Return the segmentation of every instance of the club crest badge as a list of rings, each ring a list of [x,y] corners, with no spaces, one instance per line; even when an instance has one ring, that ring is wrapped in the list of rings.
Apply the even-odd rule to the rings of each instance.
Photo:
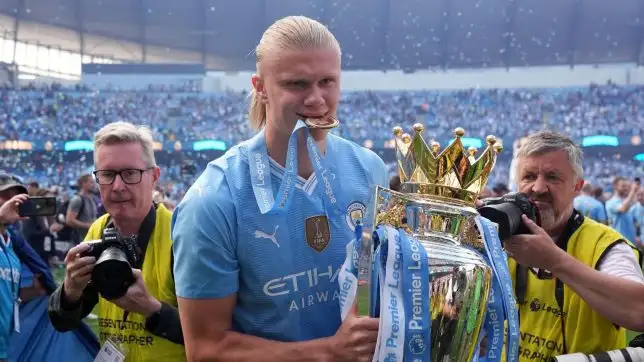
[[[359,202],[352,202],[348,207],[345,215],[345,219],[348,226],[352,231],[355,230],[358,221],[362,221],[365,215],[366,211],[366,207],[363,203]]]

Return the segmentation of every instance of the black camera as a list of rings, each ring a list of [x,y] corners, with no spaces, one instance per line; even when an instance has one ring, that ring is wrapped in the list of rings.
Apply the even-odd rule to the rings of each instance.
[[[530,234],[529,230],[522,221],[521,217],[524,213],[539,226],[541,222],[538,208],[525,193],[509,193],[500,197],[482,199],[484,206],[476,208],[480,215],[497,224],[498,224],[499,239],[504,240],[514,235],[521,234]]]
[[[135,243],[131,243],[125,242],[115,228],[109,227],[104,230],[102,240],[93,242],[89,242],[90,248],[83,256],[92,256],[96,258],[96,262],[92,271],[91,282],[95,289],[100,293],[102,297],[108,300],[114,300],[120,298],[126,294],[129,287],[134,284],[135,280],[131,269],[139,263],[139,254],[135,248]]]

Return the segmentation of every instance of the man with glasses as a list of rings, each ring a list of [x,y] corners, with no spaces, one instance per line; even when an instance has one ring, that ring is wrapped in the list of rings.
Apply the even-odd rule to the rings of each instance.
[[[133,275],[135,282],[123,297],[107,300],[96,289],[91,280],[96,257],[84,255],[89,249],[89,243],[82,243],[69,251],[65,259],[66,271],[64,282],[50,298],[50,318],[55,328],[61,331],[69,330],[77,327],[82,319],[98,304],[100,339],[105,348],[118,349],[125,361],[185,361],[185,355],[172,274],[172,241],[170,235],[171,214],[163,205],[154,203],[152,197],[161,172],[155,161],[152,134],[148,129],[123,122],[117,122],[108,125],[96,133],[94,140],[94,179],[98,183],[102,202],[107,213],[93,222],[84,241],[102,240],[104,230],[114,228],[118,233],[120,242],[138,254],[139,265],[133,265]]]

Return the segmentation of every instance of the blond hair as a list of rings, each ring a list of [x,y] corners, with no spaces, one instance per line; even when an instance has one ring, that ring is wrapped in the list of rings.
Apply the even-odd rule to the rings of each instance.
[[[338,42],[334,35],[330,32],[326,26],[315,20],[304,16],[288,16],[277,21],[270,26],[264,33],[260,41],[255,50],[256,56],[256,64],[258,76],[261,62],[270,54],[274,54],[277,50],[291,50],[320,49],[329,48],[337,50],[340,54],[340,47]],[[262,101],[254,88],[250,92],[250,106],[248,117],[251,128],[258,130],[264,126],[266,121],[266,106]]]
[[[138,143],[142,146],[143,160],[147,167],[156,167],[156,162],[154,152],[154,144],[152,132],[147,126],[137,126],[131,123],[119,121],[108,124],[99,130],[94,137],[94,150],[103,145],[109,145],[129,143]],[[97,153],[94,151],[94,162],[96,163]]]

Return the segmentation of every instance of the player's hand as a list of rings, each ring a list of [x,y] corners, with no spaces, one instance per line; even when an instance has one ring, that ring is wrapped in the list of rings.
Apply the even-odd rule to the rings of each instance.
[[[0,224],[12,224],[18,221],[24,220],[28,220],[30,217],[21,217],[19,214],[19,206],[30,198],[27,194],[20,194],[13,197],[0,206]]]
[[[64,282],[64,295],[67,301],[74,303],[80,299],[84,290],[87,286],[91,278],[91,274],[97,258],[90,256],[80,256],[89,249],[90,245],[86,243],[82,243],[69,250],[65,258],[66,272]]]
[[[630,193],[631,194],[635,195],[640,189],[640,184],[636,182],[634,182],[631,184],[631,188]]]
[[[335,336],[331,337],[332,343],[332,352],[334,355],[334,361],[342,361],[371,362],[375,351],[379,326],[379,319],[375,318],[358,316],[356,305],[354,306],[336,333]]]

